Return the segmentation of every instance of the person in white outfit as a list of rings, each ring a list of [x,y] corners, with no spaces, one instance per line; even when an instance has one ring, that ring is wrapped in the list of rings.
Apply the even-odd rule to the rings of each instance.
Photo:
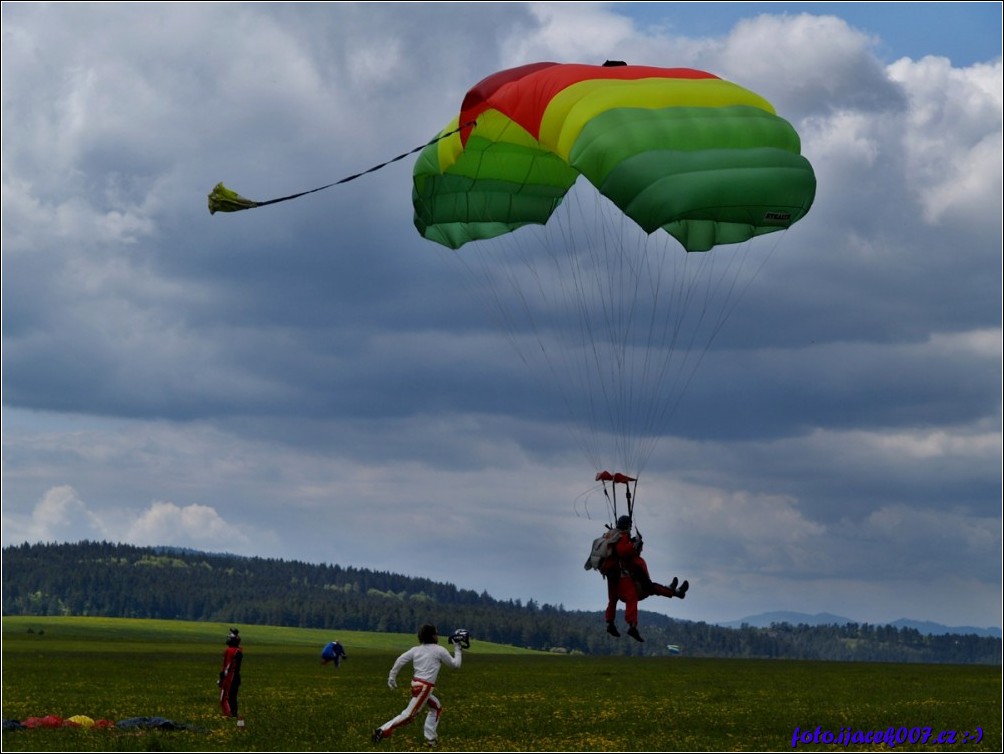
[[[456,669],[461,667],[462,658],[461,643],[469,645],[469,634],[465,631],[457,632],[449,638],[454,647],[453,654],[438,644],[438,633],[435,625],[425,624],[418,631],[419,644],[400,655],[391,668],[387,683],[391,689],[397,688],[397,675],[408,662],[413,663],[413,676],[410,687],[411,699],[402,712],[376,729],[371,737],[374,743],[390,737],[396,729],[410,724],[427,705],[428,711],[424,725],[424,734],[427,744],[435,746],[438,742],[438,725],[442,710],[440,700],[433,694],[441,666],[445,663]]]

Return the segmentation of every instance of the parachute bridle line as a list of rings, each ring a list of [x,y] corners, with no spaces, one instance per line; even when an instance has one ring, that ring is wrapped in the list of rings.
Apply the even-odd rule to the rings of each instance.
[[[426,143],[361,172],[343,178],[337,181],[309,190],[265,201],[250,200],[225,187],[221,181],[208,196],[208,206],[211,215],[218,211],[225,212],[233,212],[266,206],[287,201],[321,191],[334,186],[350,182],[408,157],[440,141],[476,125],[476,120],[460,124],[457,128],[439,135]]]

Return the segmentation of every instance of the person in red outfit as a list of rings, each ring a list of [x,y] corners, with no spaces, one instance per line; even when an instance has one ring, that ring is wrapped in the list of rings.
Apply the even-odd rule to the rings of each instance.
[[[615,525],[619,535],[613,545],[613,551],[600,566],[600,571],[607,580],[608,601],[604,616],[607,623],[607,632],[616,637],[621,636],[614,622],[618,600],[625,602],[625,619],[629,627],[627,634],[639,642],[644,641],[637,628],[638,616],[638,602],[653,594],[684,599],[690,583],[685,580],[681,585],[675,576],[669,587],[652,581],[645,561],[640,555],[643,544],[641,537],[630,537],[632,522],[630,516],[621,516]]]
[[[241,668],[243,657],[243,652],[238,628],[231,628],[226,641],[227,648],[224,652],[223,657],[222,668],[219,675],[218,686],[220,690],[219,700],[223,715],[229,717],[238,717],[238,695],[241,682]]]

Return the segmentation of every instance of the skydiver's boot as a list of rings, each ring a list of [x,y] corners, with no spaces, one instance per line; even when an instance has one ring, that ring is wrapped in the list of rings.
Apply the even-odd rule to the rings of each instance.
[[[614,623],[615,622],[608,622],[606,629],[607,633],[614,637],[619,638],[621,634]]]
[[[676,590],[675,596],[681,599],[684,599],[689,588],[689,581],[684,580],[680,586]]]
[[[634,639],[639,642],[644,642],[644,640],[641,636],[638,630],[637,625],[631,625],[628,630],[627,634]]]

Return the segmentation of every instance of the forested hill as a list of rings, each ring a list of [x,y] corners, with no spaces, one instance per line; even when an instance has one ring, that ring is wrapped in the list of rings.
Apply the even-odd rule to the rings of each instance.
[[[65,615],[169,619],[386,632],[413,632],[419,624],[432,621],[446,630],[465,626],[478,639],[536,649],[597,654],[666,654],[671,643],[690,656],[786,658],[907,662],[1001,664],[1001,638],[970,635],[925,636],[915,629],[859,624],[820,626],[776,624],[766,628],[747,626],[727,628],[701,622],[679,621],[654,613],[642,612],[643,644],[607,636],[600,612],[565,611],[562,607],[493,599],[490,595],[424,579],[341,566],[96,542],[25,545],[2,549],[2,607],[4,615]],[[596,597],[602,601],[604,589],[598,580]]]

